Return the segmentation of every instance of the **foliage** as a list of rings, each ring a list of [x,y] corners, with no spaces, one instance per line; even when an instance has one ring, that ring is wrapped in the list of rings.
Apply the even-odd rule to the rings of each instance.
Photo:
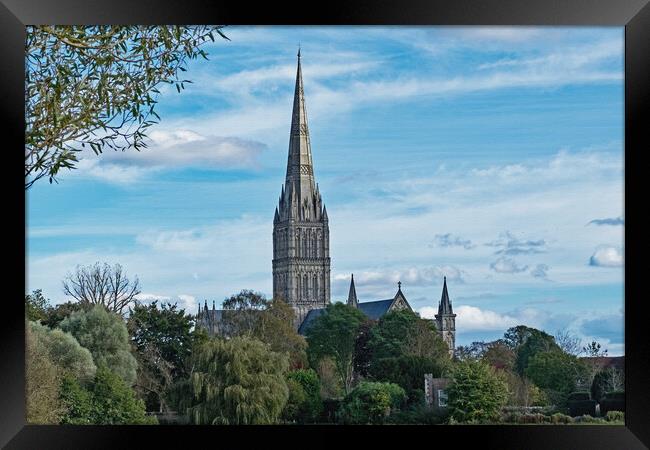
[[[272,424],[277,422],[290,395],[284,378],[288,368],[288,355],[270,351],[269,346],[255,339],[244,337],[236,337],[226,341],[218,339],[210,339],[195,350],[191,358],[192,370],[188,380],[182,385],[183,395],[181,399],[180,406],[188,415],[192,424]]]
[[[574,418],[575,423],[585,423],[596,424],[605,423],[605,419],[597,417],[594,417],[588,414],[586,414]]]
[[[65,411],[65,406],[60,399],[60,384],[61,374],[59,369],[52,361],[47,347],[41,339],[33,332],[32,327],[26,324],[26,410],[26,421],[30,424],[58,424]]]
[[[403,409],[396,411],[392,411],[390,415],[386,418],[386,423],[393,424],[412,424],[431,425],[442,424],[446,418],[446,413],[440,410],[436,410],[422,405],[420,405],[407,409]]]
[[[602,357],[607,356],[607,349],[601,351],[601,344],[595,341],[592,341],[586,346],[581,350],[585,353],[587,357]]]
[[[326,399],[341,399],[343,391],[342,381],[337,372],[336,364],[332,358],[328,356],[325,356],[317,362],[316,370],[321,384],[321,398]]]
[[[282,412],[282,419],[288,422],[298,422],[300,415],[299,410],[306,400],[306,395],[302,386],[297,380],[287,378],[286,382],[288,390],[288,399]]]
[[[86,266],[77,266],[75,273],[68,273],[63,282],[64,293],[83,305],[91,306],[100,304],[110,311],[121,315],[129,305],[134,302],[137,295],[141,292],[137,276],[132,282],[128,279],[120,264],[110,265],[106,263],[97,263]]]
[[[161,304],[159,309],[156,301],[146,305],[137,303],[130,312],[127,324],[138,362],[138,367],[136,387],[142,396],[148,400],[147,405],[150,410],[155,408],[164,409],[164,395],[169,386],[176,380],[187,376],[188,372],[185,366],[185,361],[190,354],[193,341],[191,330],[193,323],[192,316],[186,315],[183,309],[178,310],[176,304]]]
[[[424,375],[428,373],[432,373],[434,378],[441,377],[445,369],[446,371],[446,365],[441,365],[438,360],[427,357],[411,355],[403,355],[399,357],[383,358],[375,361],[372,367],[371,375],[374,380],[390,382],[397,384],[404,388],[411,396],[411,391],[418,389],[422,389],[424,384]]]
[[[46,317],[42,322],[42,324],[47,326],[50,328],[54,328],[59,327],[61,322],[67,317],[71,315],[73,312],[80,311],[84,309],[89,309],[82,304],[75,302],[71,302],[69,301],[64,303],[56,305],[47,309],[47,313]]]
[[[563,351],[571,355],[578,356],[582,352],[580,346],[580,338],[569,331],[565,329],[556,332],[554,337],[555,341],[562,350]]]
[[[613,411],[608,411],[605,417],[605,419],[609,422],[624,422],[624,412],[620,411],[616,411],[612,410]]]
[[[454,420],[463,422],[475,420],[481,421],[488,420],[497,420],[501,408],[508,399],[508,388],[503,375],[484,362],[468,360],[460,362],[455,366],[450,384],[447,389],[448,397],[448,406],[451,416]]]
[[[538,386],[546,391],[552,402],[560,405],[564,404],[570,392],[574,391],[585,376],[585,367],[577,357],[565,353],[558,349],[555,350],[542,352],[538,353],[531,358],[524,374]]]
[[[65,378],[62,385],[62,398],[69,411],[63,419],[63,423],[79,424],[114,425],[137,424],[157,424],[156,418],[146,416],[144,402],[136,397],[135,392],[124,382],[122,378],[104,366],[100,366],[92,383],[88,389],[78,384],[74,378]]]
[[[372,359],[372,349],[370,344],[372,328],[376,326],[375,322],[367,318],[359,327],[357,337],[355,341],[354,355],[353,358],[354,374],[358,377],[364,378],[369,376],[370,367]]]
[[[75,312],[61,322],[61,329],[71,333],[81,345],[91,351],[95,365],[109,367],[117,374],[130,386],[135,382],[137,362],[130,352],[130,344],[126,325],[120,316],[110,312],[100,305],[95,305],[91,310]]]
[[[30,294],[25,294],[25,316],[28,321],[44,321],[47,317],[47,313],[50,306],[49,300],[44,297],[41,289],[37,289]]]
[[[560,413],[556,413],[552,415],[551,416],[551,423],[556,424],[569,424],[574,422],[573,418],[571,416],[564,414]]]
[[[340,421],[346,424],[379,424],[384,422],[393,409],[397,409],[403,404],[406,398],[406,393],[401,387],[393,383],[367,382],[362,382],[345,397],[339,410],[339,417]]]
[[[239,293],[234,295],[223,301],[222,306],[224,311],[223,315],[224,329],[228,336],[253,336],[258,326],[258,322],[262,311],[268,309],[270,302],[263,294],[249,290],[243,290]]]
[[[593,399],[599,402],[604,398],[606,393],[621,390],[625,388],[625,376],[623,371],[613,367],[609,367],[596,373],[596,374],[591,385],[591,395]]]
[[[95,374],[96,368],[89,350],[81,346],[72,335],[59,329],[52,330],[44,326],[37,322],[29,322],[29,327],[32,334],[47,350],[51,362],[57,366],[61,375],[68,374],[83,382],[89,381]]]
[[[470,345],[464,346],[460,346],[456,347],[455,351],[455,355],[458,360],[466,360],[470,359],[477,360],[482,358],[489,348],[490,344],[482,341],[473,341]]]
[[[305,338],[297,333],[293,325],[295,318],[295,313],[292,307],[283,301],[278,299],[273,299],[268,305],[266,309],[262,311],[253,332],[253,336],[265,343],[269,344],[272,351],[279,352],[286,352],[289,356],[290,368],[295,369],[305,367],[307,362],[306,352],[307,344]]]
[[[488,344],[487,347],[483,353],[482,358],[490,365],[498,369],[503,369],[509,371],[513,370],[516,356],[515,352],[510,348],[501,340],[497,340]]]
[[[318,367],[318,362],[325,357],[330,357],[334,361],[338,375],[346,393],[350,392],[353,379],[353,360],[355,345],[360,326],[365,320],[364,314],[354,307],[341,303],[335,303],[327,306],[323,314],[317,317],[307,331],[308,349],[308,357],[312,367]]]
[[[528,366],[530,359],[540,352],[548,352],[552,350],[556,350],[561,351],[551,335],[539,330],[529,328],[525,332],[526,336],[524,340],[516,349],[515,369],[520,375],[524,375],[525,371]]]
[[[187,70],[187,61],[202,57],[207,59],[207,54],[201,47],[209,40],[214,41],[214,31],[223,37],[220,26],[125,26],[100,25],[96,26],[27,26],[26,55],[26,82],[25,185],[26,189],[39,179],[47,176],[51,182],[55,181],[60,169],[74,169],[80,151],[88,147],[97,155],[105,149],[124,150],[130,148],[137,150],[147,147],[146,130],[160,119],[155,111],[157,87],[164,83],[173,84],[179,93],[189,81],[178,76]]]
[[[502,340],[504,344],[513,350],[516,350],[520,346],[533,334],[538,330],[523,325],[520,325],[507,329]]]
[[[316,372],[312,369],[300,369],[287,373],[287,384],[289,388],[290,394],[285,417],[299,423],[307,423],[316,421],[321,413],[323,406],[320,394],[321,388],[321,384]],[[295,405],[288,411],[289,404]],[[300,395],[298,386],[302,392],[302,398]],[[294,396],[292,399],[292,391],[294,391]]]
[[[528,378],[525,376],[519,376],[516,372],[504,371],[504,375],[509,387],[509,397],[508,404],[526,407],[533,406],[544,406],[548,405],[548,398],[545,393]]]

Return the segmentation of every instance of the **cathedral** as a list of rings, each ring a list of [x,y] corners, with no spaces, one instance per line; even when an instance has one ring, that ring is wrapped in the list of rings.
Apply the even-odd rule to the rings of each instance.
[[[273,257],[272,261],[273,297],[285,300],[295,311],[295,327],[303,336],[315,318],[322,314],[330,303],[330,282],[329,223],[328,214],[315,179],[301,68],[301,55],[299,50],[298,57],[285,182],[282,187],[273,222]],[[405,309],[412,310],[402,290],[400,281],[396,294],[390,299],[362,302],[358,301],[353,274],[350,281],[347,304],[358,309],[371,319],[377,320],[390,311]],[[455,344],[455,317],[449,297],[445,278],[443,282],[442,294],[435,320],[438,331],[453,355]],[[215,304],[210,311],[206,302],[203,309],[200,305],[196,325],[206,328],[210,334],[225,333],[221,328],[223,311],[215,309]]]

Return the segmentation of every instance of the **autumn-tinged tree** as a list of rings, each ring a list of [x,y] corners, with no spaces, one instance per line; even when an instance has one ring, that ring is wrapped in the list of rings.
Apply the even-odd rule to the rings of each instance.
[[[58,424],[67,409],[60,399],[60,386],[62,374],[60,370],[52,360],[48,348],[33,330],[31,326],[26,321],[26,388],[25,392],[26,398],[26,419],[29,424]]]
[[[50,308],[50,302],[44,296],[41,289],[37,289],[30,294],[25,294],[25,313],[27,321],[44,321],[47,317],[48,311]]]
[[[74,169],[80,152],[86,148],[99,155],[104,149],[121,150],[132,148],[136,150],[147,147],[146,134],[148,128],[160,119],[155,109],[161,84],[173,84],[179,93],[189,81],[180,76],[187,70],[187,61],[202,57],[207,59],[207,53],[201,47],[219,35],[227,39],[219,26],[123,26],[107,25],[85,26],[27,26],[26,53],[26,77],[25,186],[26,190],[42,177],[49,177],[50,182],[55,181],[60,169]]]
[[[235,337],[228,340],[210,339],[194,351],[191,358],[192,371],[188,380],[178,388],[181,392],[179,406],[181,411],[187,413],[192,424],[270,424],[277,423],[288,399],[289,394],[285,379],[288,368],[288,355],[270,351],[269,346],[255,339],[244,337]]]
[[[260,318],[261,312],[267,310],[271,302],[261,293],[250,290],[242,290],[240,293],[233,295],[222,302],[223,314],[223,326],[228,335],[237,336],[252,336],[255,332],[258,326],[258,322]]]
[[[286,352],[289,356],[290,368],[295,369],[305,367],[307,362],[306,352],[307,344],[305,338],[297,333],[294,327],[295,313],[292,307],[280,299],[274,299],[268,303],[267,308],[259,314],[259,318],[253,331],[253,336],[265,343],[269,344],[271,350],[277,352]]]
[[[65,294],[73,297],[76,301],[85,306],[102,305],[108,310],[122,315],[128,306],[135,301],[136,297],[141,291],[137,275],[131,282],[124,272],[120,264],[111,265],[98,262],[92,265],[84,266],[77,266],[75,273],[69,273],[63,282],[63,289]]]

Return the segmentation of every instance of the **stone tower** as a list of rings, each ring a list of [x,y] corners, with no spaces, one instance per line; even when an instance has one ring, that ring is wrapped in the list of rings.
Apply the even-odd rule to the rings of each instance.
[[[300,55],[299,51],[298,58],[286,177],[275,212],[273,231],[273,294],[275,298],[281,298],[293,307],[296,312],[296,327],[300,324],[310,309],[323,308],[330,303],[330,267],[328,215],[314,178],[310,140],[304,96]]]
[[[455,347],[455,319],[456,315],[453,312],[447,289],[446,281],[446,277],[444,277],[442,295],[439,305],[438,314],[435,315],[436,325],[442,338],[448,345],[451,357],[453,356]]]

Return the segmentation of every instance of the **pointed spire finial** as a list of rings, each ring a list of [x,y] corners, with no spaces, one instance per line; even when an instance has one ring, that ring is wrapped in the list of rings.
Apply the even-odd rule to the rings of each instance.
[[[354,277],[352,273],[347,304],[351,306],[358,307],[358,301],[356,293],[356,291],[354,283]]]
[[[398,290],[401,290],[401,283],[402,285],[401,281],[398,281]]]
[[[299,49],[297,55],[299,59],[301,56],[301,47],[299,42]]]

